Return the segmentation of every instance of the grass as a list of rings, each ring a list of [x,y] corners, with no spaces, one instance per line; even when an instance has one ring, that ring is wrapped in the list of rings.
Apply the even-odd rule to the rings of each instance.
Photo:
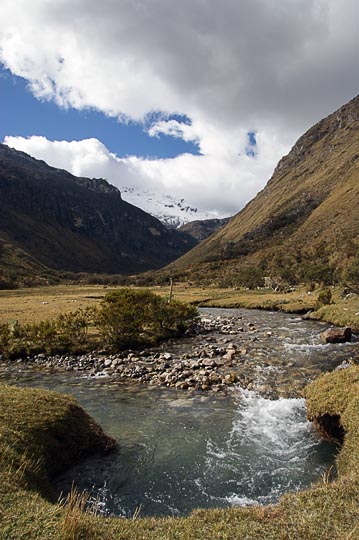
[[[148,289],[122,288],[102,296],[94,296],[102,301],[97,305],[83,307],[67,313],[61,313],[51,319],[47,319],[24,324],[16,320],[0,325],[0,355],[11,359],[43,353],[50,355],[67,353],[76,354],[99,350],[110,352],[116,352],[129,348],[135,348],[152,345],[168,339],[182,335],[192,324],[197,315],[197,307],[174,300],[168,302],[165,297],[154,293]]]
[[[297,287],[294,291],[286,293],[263,289],[252,290],[210,287],[200,287],[190,286],[185,283],[176,283],[174,287],[174,299],[206,307],[239,308],[278,310],[290,313],[305,313],[312,310],[310,317],[314,319],[326,321],[339,326],[349,325],[355,329],[359,329],[359,296],[341,298],[342,288],[338,287],[332,289],[333,303],[317,310],[317,299],[320,291],[319,287],[309,295],[305,286]],[[117,290],[119,287],[105,287],[101,285],[84,286],[76,285],[61,285],[59,286],[0,291],[0,324],[16,320],[22,323],[31,323],[55,318],[62,313],[69,313],[81,308],[85,308],[99,303],[107,293]],[[170,287],[156,286],[149,289],[163,296],[168,295]]]
[[[82,286],[60,285],[59,286],[30,288],[13,290],[0,290],[0,324],[15,320],[17,320],[21,323],[32,323],[47,319],[53,319],[62,313],[69,313],[74,311],[79,308],[84,308],[97,303],[104,297],[107,292],[111,292],[114,288],[106,288],[102,286]]]
[[[346,433],[343,447],[337,459],[338,477],[330,484],[327,475],[309,490],[284,496],[277,505],[264,507],[205,510],[196,510],[186,518],[102,518],[85,511],[85,499],[74,491],[70,494],[69,505],[51,503],[49,482],[53,474],[67,465],[71,460],[79,458],[79,451],[88,452],[96,441],[100,448],[111,446],[98,427],[78,406],[72,398],[46,391],[0,386],[0,453],[0,530],[3,540],[197,540],[232,540],[236,538],[247,540],[349,540],[359,539],[359,468],[358,463],[359,441],[359,366],[324,375],[306,389],[308,414],[312,419],[319,419],[326,414],[339,416]]]

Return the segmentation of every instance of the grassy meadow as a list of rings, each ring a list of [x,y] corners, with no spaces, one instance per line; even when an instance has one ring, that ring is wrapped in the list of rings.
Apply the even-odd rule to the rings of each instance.
[[[329,305],[322,306],[318,305],[318,299],[321,289],[317,288],[313,291],[308,291],[304,286],[298,287],[290,292],[277,292],[267,289],[246,290],[240,289],[190,286],[184,283],[175,283],[173,290],[174,299],[205,307],[240,308],[278,310],[290,313],[306,313],[311,310],[310,318],[327,321],[339,326],[351,325],[354,329],[359,329],[359,296],[355,295],[343,296],[343,288],[337,287],[331,288],[332,300]],[[62,313],[70,313],[79,309],[99,304],[105,295],[120,288],[100,285],[58,285],[52,286],[11,290],[0,290],[0,324],[11,322],[18,320],[21,324],[53,319]],[[162,296],[169,296],[169,286],[155,286],[148,289]]]

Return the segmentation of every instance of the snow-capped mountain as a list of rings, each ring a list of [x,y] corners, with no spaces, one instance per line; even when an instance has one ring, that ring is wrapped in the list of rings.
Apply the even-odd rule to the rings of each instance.
[[[171,228],[177,228],[191,221],[200,220],[215,219],[219,217],[217,214],[201,210],[188,203],[183,199],[177,199],[171,195],[142,190],[132,187],[122,186],[120,189],[123,200],[130,203],[155,217],[167,226]]]

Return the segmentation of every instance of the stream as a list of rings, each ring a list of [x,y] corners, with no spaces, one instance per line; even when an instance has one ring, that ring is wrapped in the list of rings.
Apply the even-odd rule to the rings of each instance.
[[[170,352],[173,357],[215,346],[231,341],[238,347],[245,348],[238,369],[250,381],[245,390],[239,385],[231,386],[226,393],[191,391],[118,381],[109,377],[92,377],[82,372],[41,371],[20,363],[0,364],[0,379],[10,384],[45,388],[75,395],[79,402],[119,444],[119,452],[103,457],[94,456],[77,465],[57,480],[55,488],[58,495],[69,493],[73,481],[79,489],[88,491],[99,513],[129,517],[138,512],[142,515],[185,515],[195,508],[227,507],[275,503],[283,493],[306,488],[313,482],[318,481],[334,460],[338,448],[332,443],[322,440],[306,417],[304,398],[300,397],[301,388],[323,371],[329,371],[359,353],[359,343],[336,345],[321,345],[320,335],[329,325],[305,320],[286,314],[253,310],[233,310],[207,309],[200,312],[207,321],[232,320],[225,334],[216,326],[212,332],[164,344],[158,350]]]

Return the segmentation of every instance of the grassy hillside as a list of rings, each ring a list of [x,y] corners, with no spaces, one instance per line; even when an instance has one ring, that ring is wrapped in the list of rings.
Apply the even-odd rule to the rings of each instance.
[[[225,281],[235,284],[246,280],[247,274],[255,280],[267,275],[291,283],[306,280],[325,281],[329,282],[344,278],[358,250],[359,244],[359,96],[314,126],[299,139],[289,154],[280,161],[272,177],[265,188],[236,216],[225,227],[170,265],[167,272],[176,276],[193,274],[195,279]]]
[[[0,238],[0,289],[10,289],[20,287],[24,287],[45,285],[58,283],[62,280],[60,274],[48,268],[23,250]]]

